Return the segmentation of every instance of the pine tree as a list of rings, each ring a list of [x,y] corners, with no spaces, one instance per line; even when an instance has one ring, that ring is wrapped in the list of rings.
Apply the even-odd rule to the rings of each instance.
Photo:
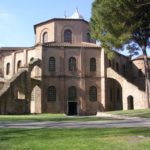
[[[110,58],[114,55],[113,50],[120,50],[124,48],[122,47],[126,44],[129,51],[131,55],[137,54],[136,53],[140,50],[142,50],[144,58],[145,72],[146,89],[147,97],[147,101],[150,108],[150,79],[149,66],[146,49],[148,42],[150,38],[150,1],[148,0],[95,0],[93,3],[92,8],[91,27],[92,33],[94,38],[100,41],[102,46],[107,54],[108,58]]]

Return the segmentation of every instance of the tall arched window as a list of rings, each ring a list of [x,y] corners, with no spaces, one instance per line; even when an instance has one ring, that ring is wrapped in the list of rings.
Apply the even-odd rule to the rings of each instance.
[[[55,58],[54,57],[50,57],[49,60],[49,71],[55,71],[55,67],[56,69],[55,64]]]
[[[7,63],[6,66],[6,74],[7,76],[10,72],[10,63]]]
[[[95,86],[91,86],[89,90],[89,100],[92,101],[97,101],[97,88]]]
[[[19,60],[17,64],[17,72],[18,70],[21,66],[21,60]]]
[[[90,61],[90,71],[96,71],[96,59],[95,58],[91,58]]]
[[[91,42],[91,37],[90,33],[87,33],[87,42]]]
[[[69,71],[76,71],[76,59],[73,57],[72,56],[69,60]]]
[[[75,86],[71,86],[70,88],[69,86],[68,93],[68,100],[76,100],[77,98],[77,91]]]
[[[70,29],[66,29],[64,32],[64,42],[67,42],[72,43],[72,31]]]
[[[50,86],[49,88],[48,86],[47,93],[47,101],[56,101],[56,88],[54,86]]]
[[[48,33],[46,32],[44,32],[42,36],[42,43],[44,43],[48,42]]]

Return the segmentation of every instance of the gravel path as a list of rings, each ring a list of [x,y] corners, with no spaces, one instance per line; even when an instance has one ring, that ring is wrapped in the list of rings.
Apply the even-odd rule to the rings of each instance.
[[[133,127],[149,127],[150,129],[150,119],[142,118],[130,118],[123,120],[99,121],[88,121],[84,122],[80,121],[81,122],[75,121],[70,121],[58,122],[52,121],[34,122],[33,121],[27,122],[0,122],[0,128],[116,128]]]

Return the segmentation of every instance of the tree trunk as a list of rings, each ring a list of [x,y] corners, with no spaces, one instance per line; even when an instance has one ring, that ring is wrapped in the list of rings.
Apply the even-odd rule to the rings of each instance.
[[[142,48],[144,59],[145,74],[145,86],[146,90],[145,88],[146,92],[146,96],[148,107],[149,109],[150,107],[150,70],[149,63],[146,50],[146,46],[142,46]]]

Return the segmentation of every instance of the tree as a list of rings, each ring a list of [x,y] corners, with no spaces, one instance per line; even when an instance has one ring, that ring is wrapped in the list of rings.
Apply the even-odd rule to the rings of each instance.
[[[150,107],[150,103],[149,99],[150,95],[150,79],[149,66],[146,49],[148,42],[150,38],[150,4],[149,0],[95,0],[93,3],[92,7],[91,28],[93,37],[100,41],[102,46],[107,54],[108,58],[109,58],[115,55],[114,54],[112,50],[119,50],[123,49],[124,45],[127,45],[127,49],[129,50],[130,54],[134,55],[136,53],[140,50],[142,50],[144,58],[146,89],[148,106]]]

